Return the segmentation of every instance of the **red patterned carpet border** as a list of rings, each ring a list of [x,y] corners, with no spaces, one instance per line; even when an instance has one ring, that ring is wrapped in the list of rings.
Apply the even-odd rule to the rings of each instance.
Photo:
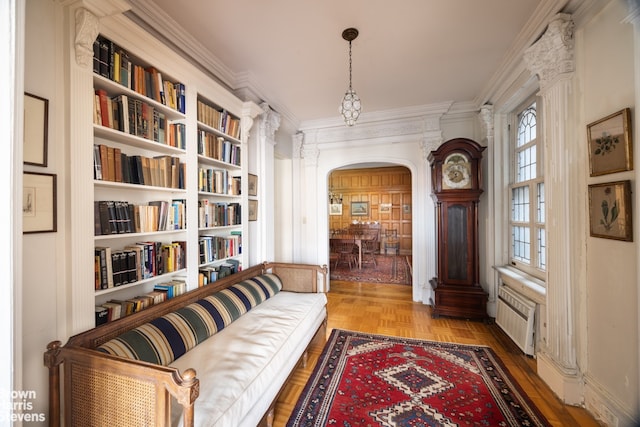
[[[506,370],[503,364],[489,347],[463,345],[360,333],[334,329],[288,422],[286,427],[356,426],[410,427],[417,426],[550,426]]]
[[[330,265],[330,279],[335,280],[356,282],[377,283],[411,285],[412,281],[410,259],[410,257],[400,255],[396,256],[390,255],[376,255],[376,267],[371,261],[362,264],[362,268],[355,267],[351,270],[346,263],[341,263],[334,269],[335,261]]]

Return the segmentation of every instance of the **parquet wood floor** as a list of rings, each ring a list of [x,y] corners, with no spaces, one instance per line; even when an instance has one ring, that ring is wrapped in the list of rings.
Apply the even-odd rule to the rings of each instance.
[[[536,363],[534,359],[523,354],[495,324],[446,318],[432,319],[430,307],[412,301],[411,287],[405,286],[332,281],[328,299],[328,324],[325,336],[318,335],[312,344],[306,369],[300,366],[294,371],[278,400],[275,413],[274,427],[284,427],[315,365],[330,331],[335,328],[380,334],[474,345],[488,345],[496,352],[515,379],[552,425],[559,427],[596,427],[601,426],[585,409],[564,405],[536,374]]]

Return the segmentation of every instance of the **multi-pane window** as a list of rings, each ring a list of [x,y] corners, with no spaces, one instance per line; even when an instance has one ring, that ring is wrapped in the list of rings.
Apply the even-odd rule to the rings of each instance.
[[[510,202],[511,212],[509,225],[511,234],[510,250],[511,264],[541,278],[546,267],[545,208],[542,155],[542,145],[537,136],[538,125],[536,101],[527,104],[517,115],[516,130],[512,146],[512,178],[510,188]]]

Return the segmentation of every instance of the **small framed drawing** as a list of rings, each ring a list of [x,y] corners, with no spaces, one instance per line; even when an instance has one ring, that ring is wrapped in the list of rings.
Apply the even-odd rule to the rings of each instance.
[[[382,213],[387,213],[391,212],[392,204],[390,203],[381,203],[379,206],[379,212]]]
[[[24,97],[24,128],[23,161],[24,164],[47,167],[47,161],[48,125],[48,100],[25,92]]]
[[[57,178],[55,174],[23,172],[23,233],[36,233],[53,232],[57,231]]]
[[[590,170],[590,175],[595,176],[618,172],[631,170],[633,169],[632,158],[632,142],[630,115],[630,108],[624,109],[592,123],[587,126],[587,132],[589,148]]]
[[[342,204],[334,203],[329,205],[329,214],[332,215],[342,215]]]
[[[351,202],[351,215],[354,216],[368,216],[369,210],[369,206],[368,202]]]
[[[258,179],[257,175],[249,174],[248,175],[248,195],[251,196],[257,196],[257,192],[258,192],[257,188],[258,184]]]
[[[403,209],[403,213],[406,214],[410,214],[411,212],[411,205],[409,204],[404,204],[402,205]]]
[[[632,241],[631,192],[631,184],[629,180],[606,183],[589,185],[589,194],[590,236],[627,241]]]
[[[257,221],[258,213],[258,201],[256,200],[249,200],[248,203],[249,209],[248,216],[249,221]]]

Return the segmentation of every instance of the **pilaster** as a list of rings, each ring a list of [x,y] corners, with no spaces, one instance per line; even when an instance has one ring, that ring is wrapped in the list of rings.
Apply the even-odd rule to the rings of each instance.
[[[91,59],[93,42],[99,31],[99,17],[83,7],[78,3],[68,6],[69,38],[67,48],[72,50],[68,56],[69,64],[70,82],[68,100],[70,115],[69,122],[74,124],[69,129],[69,179],[74,184],[69,187],[70,238],[71,280],[71,322],[69,330],[72,334],[89,329],[95,326],[93,321],[94,291],[91,286],[87,286],[93,279],[92,259],[93,249],[93,220],[86,213],[86,207],[91,205],[93,200],[92,164],[91,164],[93,144],[86,142],[93,140],[93,98],[87,95],[93,93],[92,60],[87,60],[87,47],[91,45]]]
[[[274,188],[275,176],[274,178],[275,161],[274,148],[276,144],[275,134],[280,125],[280,114],[275,111],[266,103],[260,103],[260,109],[259,128],[256,151],[256,172],[259,176],[258,195],[259,204],[258,225],[259,232],[254,236],[257,240],[256,255],[252,255],[256,262],[274,259],[275,229],[275,199],[264,190]]]
[[[485,266],[492,266],[497,265],[494,249],[495,239],[487,237],[496,235],[495,222],[491,222],[490,218],[495,218],[495,203],[490,202],[486,202],[479,205],[482,211],[480,217],[487,219],[480,223],[480,230],[484,238],[481,239],[481,258],[484,257],[484,261],[480,261],[480,280],[488,294],[487,313],[492,317],[496,317],[497,283],[498,285],[497,275],[494,269]],[[493,200],[495,194],[493,185],[494,177],[489,171],[496,170],[494,159],[494,152],[495,148],[494,139],[494,107],[489,104],[485,104],[481,108],[478,114],[478,118],[481,123],[484,134],[481,140],[481,144],[487,147],[487,154],[483,156],[481,172],[481,186],[485,193],[484,200]]]
[[[640,92],[640,0],[627,0],[627,4],[629,12],[623,22],[633,24],[634,44],[633,49],[634,55],[635,81],[634,83],[635,91],[634,95],[636,108],[633,109],[635,113],[632,122],[637,124],[640,123]],[[635,200],[634,206],[637,207],[633,211],[633,224],[640,224],[640,209],[637,209],[640,205],[640,191],[638,191],[638,181],[635,179],[635,188],[632,192],[632,196]],[[636,226],[634,229],[634,240],[636,247],[636,253],[640,252],[637,247],[640,245],[640,227]],[[633,153],[634,157],[633,161],[634,165],[640,165],[640,149],[635,149]],[[640,140],[637,130],[633,135],[632,146],[637,147]],[[640,262],[636,262],[636,275],[640,278]],[[640,291],[638,294],[638,319],[640,319]],[[640,376],[638,379],[638,388],[640,388]],[[640,323],[638,329],[640,335]],[[640,354],[640,347],[637,352]]]
[[[420,143],[421,147],[424,165],[424,188],[428,193],[423,195],[425,202],[424,224],[425,242],[429,242],[424,246],[425,254],[425,281],[420,298],[423,303],[429,303],[432,290],[429,284],[430,279],[437,276],[436,229],[435,207],[431,197],[432,183],[431,170],[428,159],[429,153],[437,149],[443,142],[442,132],[440,129],[438,118],[437,129],[426,130]]]
[[[548,27],[543,37],[527,50],[524,58],[528,68],[536,74],[540,81],[542,104],[543,141],[545,157],[544,172],[545,179],[546,231],[548,252],[547,261],[547,318],[542,320],[547,323],[547,336],[538,355],[538,373],[563,401],[570,404],[581,404],[583,383],[576,359],[576,346],[574,306],[574,264],[572,260],[572,245],[576,245],[573,234],[571,197],[576,182],[569,168],[577,142],[571,126],[573,122],[571,114],[572,108],[574,60],[573,23],[569,14],[558,14]]]
[[[301,203],[303,186],[301,182],[303,173],[302,166],[303,159],[302,148],[304,144],[304,132],[298,132],[292,136],[293,151],[292,172],[292,204],[293,234],[292,251],[293,257],[292,262],[298,262],[302,244],[302,207]]]

